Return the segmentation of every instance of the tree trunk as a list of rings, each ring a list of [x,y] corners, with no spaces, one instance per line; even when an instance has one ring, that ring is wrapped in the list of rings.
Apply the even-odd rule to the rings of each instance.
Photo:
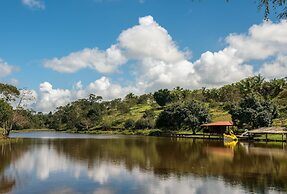
[[[8,138],[11,130],[12,128],[12,124],[9,126],[8,122],[6,122],[3,127],[3,130],[2,135],[4,138]]]
[[[4,129],[4,130],[2,134],[2,135],[4,138],[8,138],[9,134],[10,134],[10,130],[8,129]]]

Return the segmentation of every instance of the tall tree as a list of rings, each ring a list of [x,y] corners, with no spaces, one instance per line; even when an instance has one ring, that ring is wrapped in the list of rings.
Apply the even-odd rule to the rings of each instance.
[[[244,97],[239,104],[232,107],[229,112],[232,116],[232,119],[235,124],[240,128],[244,128],[251,129],[261,127],[267,127],[272,125],[272,120],[277,117],[278,117],[278,111],[276,106],[270,101],[266,100],[262,100],[257,97],[253,95],[252,95]]]
[[[157,91],[156,91],[153,96],[154,96],[155,101],[161,106],[165,106],[168,103],[172,101],[172,96],[171,92],[167,89],[161,89]]]
[[[0,83],[0,98],[3,99],[8,102],[15,100],[15,98],[19,96],[20,95],[20,91],[14,86],[7,84]]]
[[[188,129],[192,129],[195,134],[197,130],[198,130],[200,125],[209,121],[210,120],[210,116],[207,109],[204,105],[194,101],[189,101],[182,104],[175,104],[168,107],[163,111],[162,111],[158,117],[156,122],[156,126],[159,128],[166,128],[172,130]]]
[[[2,99],[0,99],[0,124],[3,129],[3,133],[1,134],[5,137],[8,137],[11,129],[11,124],[13,116],[13,109],[11,105],[4,100]]]

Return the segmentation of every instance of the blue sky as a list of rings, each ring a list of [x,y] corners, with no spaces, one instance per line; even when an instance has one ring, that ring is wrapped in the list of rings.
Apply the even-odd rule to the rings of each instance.
[[[2,73],[0,77],[1,82],[15,83],[20,88],[28,88],[35,91],[38,96],[38,103],[43,103],[40,98],[49,93],[51,98],[59,92],[66,93],[67,100],[62,103],[73,99],[69,95],[75,96],[74,90],[81,93],[93,92],[108,98],[112,98],[130,91],[137,93],[152,91],[162,87],[172,88],[178,85],[188,88],[209,87],[219,86],[259,72],[263,74],[270,68],[277,64],[284,69],[286,65],[282,63],[286,54],[273,47],[268,54],[247,56],[242,45],[253,44],[254,40],[262,50],[263,44],[271,45],[273,40],[261,43],[256,34],[262,34],[272,28],[286,29],[286,24],[271,16],[272,23],[267,24],[263,22],[263,10],[259,11],[257,3],[249,0],[233,0],[228,3],[224,1],[204,0],[200,1],[194,0],[75,0],[42,0],[2,0],[0,4],[0,21],[1,25],[0,38],[0,71],[2,63]],[[147,29],[153,32],[148,36],[140,36],[148,44],[153,44],[153,37],[162,37],[164,43],[155,41],[154,45],[163,44],[154,50],[140,50],[130,46],[140,40],[135,37],[140,30],[133,32],[128,30],[136,26],[146,25],[146,23],[139,24],[139,18],[150,16],[147,23],[154,25],[153,29]],[[215,74],[226,69],[222,65],[226,60],[221,63],[220,52],[234,60],[235,66],[230,68],[231,73],[240,71],[239,76],[231,76],[235,79],[218,80],[220,78],[210,78],[211,72],[206,72],[207,68],[213,70]],[[121,60],[115,62],[110,59],[104,58],[96,64],[90,61],[97,59],[99,55],[106,55],[106,49],[110,48],[115,45],[115,50],[120,52]],[[186,67],[190,74],[185,76],[194,77],[189,84],[173,81],[177,75],[182,78],[181,70],[173,69],[179,67]],[[158,48],[172,48],[172,52],[163,54],[163,58],[146,53],[161,52]],[[90,49],[91,55],[89,59],[83,59],[83,49]],[[165,69],[157,73],[161,80],[156,79],[156,75],[151,75],[150,69]],[[101,88],[101,84],[110,85],[108,89],[103,86],[103,90],[92,88],[91,84],[100,79],[94,87]],[[247,32],[256,24],[259,30],[252,35]],[[275,72],[270,74],[266,73],[265,77],[281,77],[280,73]],[[78,51],[77,58],[71,56],[67,61],[62,58]],[[112,70],[101,67],[111,62]],[[285,44],[284,40],[279,39],[281,46]],[[78,61],[82,66],[75,69]],[[121,35],[126,36],[125,40],[120,40]],[[273,66],[262,68],[267,63]],[[139,41],[139,46],[144,47],[143,43]],[[69,67],[72,60],[74,67]],[[53,62],[54,58],[58,59],[57,63]],[[208,79],[202,75],[209,75]],[[231,36],[230,41],[225,40]],[[85,62],[91,64],[85,66]],[[279,32],[284,35],[285,31]],[[112,90],[108,94],[107,90]],[[91,50],[97,48],[97,51]],[[6,70],[4,74],[4,65]],[[205,57],[201,56],[206,53]],[[105,91],[102,95],[101,91]]]

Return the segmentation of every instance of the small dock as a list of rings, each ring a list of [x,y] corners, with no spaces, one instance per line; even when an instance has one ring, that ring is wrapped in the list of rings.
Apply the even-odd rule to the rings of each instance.
[[[174,133],[173,134],[169,134],[170,137],[181,138],[186,138],[201,139],[219,140],[223,140],[223,136],[215,134],[198,134],[182,133],[178,134]]]
[[[265,141],[274,141],[287,142],[287,128],[285,127],[264,127],[260,128],[248,131],[248,133],[250,136],[263,135],[265,136]],[[272,139],[268,139],[268,134],[270,138],[271,135],[282,135],[280,136],[283,138],[274,140]]]

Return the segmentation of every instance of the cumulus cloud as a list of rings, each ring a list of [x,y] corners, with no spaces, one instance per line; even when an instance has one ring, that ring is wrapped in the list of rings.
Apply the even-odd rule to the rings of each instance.
[[[22,0],[22,3],[26,6],[30,8],[39,9],[45,9],[45,5],[44,1],[40,0]]]
[[[229,45],[229,47],[236,49],[237,53],[236,55],[241,58],[245,60],[262,60],[272,56],[284,53],[287,53],[287,36],[286,38],[287,30],[287,21],[283,20],[279,23],[265,22],[259,25],[254,25],[249,29],[248,34],[232,34],[227,37],[226,41]]]
[[[138,88],[143,88],[148,91],[164,87],[170,88],[178,85],[185,86],[191,85],[195,87],[198,78],[194,70],[194,65],[188,59],[188,52],[186,52],[179,50],[176,44],[172,39],[168,32],[154,20],[152,16],[147,16],[145,17],[139,18],[139,24],[122,32],[119,36],[118,40],[119,47],[125,51],[127,58],[137,60],[137,67],[135,73],[137,78],[136,80]]]
[[[12,67],[14,66],[8,64],[8,63],[4,61],[0,58],[0,78],[10,75],[15,69],[15,67]]]
[[[118,49],[116,45],[113,45],[105,51],[101,51],[97,48],[91,49],[87,48],[81,51],[76,52],[72,53],[67,56],[60,58],[56,58],[44,61],[44,66],[52,69],[59,72],[69,73],[73,73],[81,69],[85,68],[89,68],[94,69],[101,73],[110,73],[116,70],[119,65],[126,63],[126,58],[122,54],[120,49]]]
[[[118,38],[120,47],[126,50],[129,58],[141,59],[150,58],[157,60],[161,60],[165,62],[176,62],[184,59],[184,54],[178,50],[177,46],[173,41],[171,37],[166,30],[155,22],[152,16],[147,16],[145,17],[139,18],[139,24],[122,32]]]
[[[260,70],[259,69],[259,73],[266,77],[271,79],[274,78],[283,77],[287,77],[287,56],[278,56],[275,60],[269,63],[264,63]]]
[[[99,79],[95,81],[90,83],[84,87],[80,81],[75,84],[71,89],[64,89],[54,88],[51,83],[47,82],[41,83],[39,87],[39,91],[36,108],[39,111],[45,112],[54,111],[58,106],[63,106],[77,99],[86,98],[91,94],[102,96],[104,99],[109,100],[116,98],[124,97],[127,93],[131,92],[138,93],[139,91],[137,88],[128,86],[124,87],[120,85],[112,83],[110,79],[104,76]]]
[[[46,112],[54,110],[57,107],[65,105],[69,102],[71,101],[71,91],[66,89],[54,89],[52,85],[48,82],[45,82],[40,84],[39,93],[39,100],[37,103],[37,109],[40,111]]]
[[[122,32],[119,36],[117,44],[113,45],[105,51],[102,51],[96,48],[92,49],[87,48],[81,51],[75,52],[61,58],[56,58],[44,61],[44,66],[60,72],[72,73],[84,68],[91,68],[97,70],[98,72],[105,73],[113,72],[121,65],[126,63],[128,59],[143,60],[147,58],[150,58],[154,60],[158,60],[170,63],[177,62],[185,59],[185,52],[179,51],[176,45],[166,30],[155,22],[151,16],[147,16],[139,19],[139,24]]]
[[[196,73],[200,76],[200,81],[202,85],[209,86],[218,86],[233,82],[244,78],[253,74],[253,69],[252,65],[243,64],[244,60],[236,56],[237,50],[229,47],[221,51],[213,53],[209,51],[202,54],[200,59],[195,62]]]
[[[162,88],[172,88],[179,86],[192,89],[203,87],[216,87],[231,83],[252,75],[260,73],[269,78],[287,76],[283,73],[286,72],[287,40],[287,21],[282,21],[278,23],[264,22],[261,24],[251,26],[247,33],[239,34],[231,34],[225,38],[226,46],[221,50],[214,52],[207,51],[201,55],[199,59],[191,61],[187,52],[179,48],[166,29],[158,24],[151,16],[139,18],[138,24],[121,32],[117,39],[116,43],[106,50],[92,49],[87,48],[81,51],[75,52],[63,57],[51,59],[44,62],[44,66],[60,72],[72,73],[84,68],[88,68],[93,69],[101,73],[109,73],[116,72],[119,67],[126,64],[130,65],[134,77],[132,85],[126,86],[112,82],[109,78],[105,76],[83,87],[82,83],[78,82],[71,90],[65,90],[57,89],[58,93],[65,93],[76,98],[86,97],[90,93],[95,93],[102,96],[106,99],[122,97],[129,92],[141,93],[153,91]],[[255,60],[257,67],[256,69],[252,64]],[[74,99],[70,97],[65,102]],[[271,59],[274,58],[270,63],[266,61]],[[56,105],[57,100],[52,104]]]
[[[13,71],[13,67],[9,65],[5,62],[0,59],[0,77],[4,77],[8,75]]]

